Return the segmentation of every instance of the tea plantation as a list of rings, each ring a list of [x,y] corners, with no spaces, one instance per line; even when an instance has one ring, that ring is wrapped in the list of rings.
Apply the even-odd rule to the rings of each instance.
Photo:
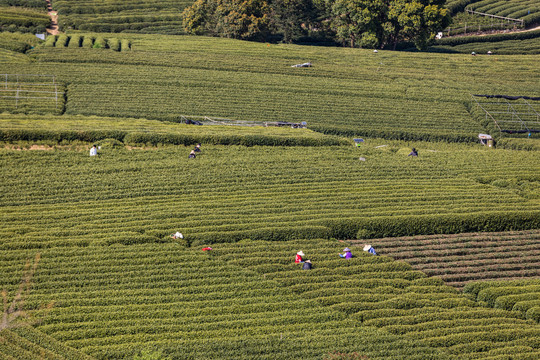
[[[538,96],[537,56],[477,56],[407,53],[249,43],[222,39],[121,34],[100,34],[105,44],[120,44],[120,48],[83,46],[85,40],[97,41],[98,34],[72,32],[24,53],[5,50],[0,55],[0,85],[7,92],[45,88],[51,99],[0,98],[0,287],[3,303],[0,331],[0,359],[351,359],[537,359],[540,355],[538,233],[540,226],[540,147],[538,134],[500,135],[471,108],[471,93]],[[307,121],[307,129],[267,126],[231,126],[235,120],[252,124]],[[480,146],[476,136],[485,131],[497,138],[496,147]],[[186,125],[185,118],[217,118],[219,125]],[[293,261],[300,249],[314,265],[309,272]],[[30,81],[28,74],[55,76],[50,82]],[[337,256],[348,245],[355,256],[349,261]],[[187,156],[198,142],[203,150],[193,160]],[[379,256],[361,251],[364,244],[373,244]],[[93,143],[99,147],[98,156],[88,156]],[[311,60],[313,68],[290,67]],[[408,156],[412,148],[417,148],[419,157]],[[365,140],[355,147],[353,137]],[[184,238],[170,237],[178,230]]]
[[[381,252],[396,259],[407,261],[416,269],[422,271],[430,276],[436,276],[444,280],[446,284],[461,288],[471,281],[486,280],[510,280],[518,278],[538,277],[540,273],[540,250],[538,246],[540,230],[527,231],[494,233],[474,233],[439,235],[421,235],[410,237],[399,237],[370,240],[371,244]],[[363,240],[357,240],[358,244],[363,244]]]
[[[132,117],[172,121],[178,121],[181,115],[195,115],[264,122],[271,121],[307,122],[310,129],[322,132],[352,136],[365,136],[412,140],[476,141],[477,133],[484,131],[476,119],[470,115],[471,94],[516,94],[534,96],[537,90],[538,69],[536,56],[470,57],[459,55],[384,52],[374,53],[370,50],[262,44],[201,37],[176,37],[122,34],[113,38],[130,43],[130,52],[80,47],[39,47],[31,52],[30,62],[2,60],[1,73],[48,74],[55,75],[61,93],[59,113],[122,117]],[[31,110],[2,100],[0,109],[12,112],[40,112],[41,103]],[[312,68],[290,68],[295,64],[312,61]]]

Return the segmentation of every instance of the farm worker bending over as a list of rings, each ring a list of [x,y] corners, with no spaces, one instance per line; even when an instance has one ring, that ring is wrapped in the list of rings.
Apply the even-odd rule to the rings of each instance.
[[[414,148],[413,147],[411,153],[408,154],[408,156],[412,156],[417,157],[418,155],[418,153],[416,149]]]
[[[305,255],[302,251],[300,251],[296,254],[295,263],[304,263],[304,261],[302,257]]]
[[[90,156],[96,156],[97,154],[97,150],[96,145],[92,145],[94,146],[90,149]]]
[[[312,266],[311,262],[310,260],[306,260],[303,266],[303,270],[311,270]]]
[[[201,145],[199,142],[194,149],[195,152],[201,152],[201,148],[200,150]]]
[[[342,254],[339,254],[339,255],[341,258],[350,259],[353,257],[350,249],[348,247],[343,250],[346,253]]]
[[[188,158],[196,158],[195,150],[192,150],[191,153],[190,153]]]

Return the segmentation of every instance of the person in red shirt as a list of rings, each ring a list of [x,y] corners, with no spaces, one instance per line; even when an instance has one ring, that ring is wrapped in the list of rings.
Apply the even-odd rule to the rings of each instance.
[[[305,254],[301,251],[300,251],[296,254],[295,263],[304,263],[303,257]]]

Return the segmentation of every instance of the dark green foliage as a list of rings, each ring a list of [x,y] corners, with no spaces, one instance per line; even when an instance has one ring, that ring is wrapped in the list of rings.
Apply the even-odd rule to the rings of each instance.
[[[445,4],[445,7],[450,10],[450,15],[454,15],[458,13],[463,11],[467,6],[468,5],[475,2],[482,1],[480,0],[447,0]]]
[[[441,234],[458,233],[478,231],[503,231],[529,229],[535,229],[540,228],[540,212],[536,211],[530,212],[510,212],[503,214],[487,211],[479,213],[447,215],[443,216],[437,215],[419,215],[411,217],[406,217],[396,216],[389,218],[373,218],[356,222],[358,229],[357,238],[371,238],[384,237],[407,236],[422,234]]]
[[[104,49],[108,47],[108,44],[106,39],[100,36],[99,36],[95,38],[94,43],[92,47],[96,49]]]
[[[34,47],[43,42],[43,41],[38,39],[33,35],[29,34],[13,33],[9,33],[5,32],[0,34],[0,48],[8,50],[17,52],[24,53]]]
[[[412,41],[418,49],[426,49],[429,42],[433,40],[436,32],[450,24],[450,17],[447,13],[447,9],[443,8],[444,0],[424,0],[413,3],[405,1],[386,2],[382,1],[360,0],[353,1],[347,0],[336,0],[331,7],[332,20],[339,40],[353,47],[358,46],[368,48],[382,48],[389,45],[396,49],[397,44],[403,41]]]
[[[270,2],[274,17],[274,23],[276,28],[276,32],[283,35],[283,42],[292,42],[297,40],[304,36],[308,35],[310,29],[317,26],[317,32],[323,32],[322,22],[316,20],[321,16],[322,10],[317,8],[317,5],[311,0],[274,0]]]
[[[121,46],[120,41],[118,38],[109,38],[108,41],[108,47],[112,50],[116,51],[120,51],[121,50]]]
[[[15,7],[4,7],[0,2],[0,31],[35,33],[44,33],[46,28],[50,23],[50,19],[45,12],[34,9]]]
[[[205,34],[237,39],[266,41],[270,34],[271,14],[271,9],[268,3],[263,0],[250,0],[246,1],[234,0],[198,0],[191,6],[185,9],[182,15],[184,29],[187,33],[196,35]]]
[[[503,34],[499,34],[480,36],[473,36],[445,38],[436,41],[435,45],[444,45],[453,46],[471,43],[492,42],[496,42],[510,40],[516,40],[535,39],[540,37],[540,30],[536,30],[534,31],[522,32]]]
[[[4,129],[0,131],[0,141],[10,142],[27,141],[36,141],[51,140],[58,143],[64,141],[74,141],[78,140],[88,142],[93,142],[99,140],[110,138],[113,138],[120,141],[123,141],[127,133],[122,131],[112,130],[106,130],[74,131],[37,130],[15,130],[17,129],[9,130]]]
[[[68,45],[68,47],[73,48],[77,48],[81,47],[82,41],[83,40],[80,35],[74,34],[76,35],[71,35],[70,38]]]
[[[201,142],[219,145],[267,146],[327,146],[344,144],[345,142],[333,137],[327,138],[322,137],[317,139],[288,137],[275,137],[271,135],[207,135],[203,134],[199,135],[184,135],[162,134],[136,133],[129,133],[124,140],[125,143],[134,145],[143,144],[155,145],[160,144],[185,145],[193,145]]]
[[[540,306],[536,306],[529,309],[526,314],[526,318],[529,319],[533,320],[539,323],[540,323]]]
[[[94,43],[94,37],[87,35],[83,37],[83,40],[81,44],[81,47],[86,48],[92,48]]]

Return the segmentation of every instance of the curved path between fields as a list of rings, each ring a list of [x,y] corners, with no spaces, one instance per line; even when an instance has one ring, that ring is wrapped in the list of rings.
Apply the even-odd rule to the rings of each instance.
[[[49,27],[47,29],[47,33],[52,35],[56,35],[59,33],[58,26],[58,16],[56,11],[53,11],[52,7],[51,0],[46,0],[47,4],[47,8],[48,14],[49,15],[51,19],[51,23]]]

